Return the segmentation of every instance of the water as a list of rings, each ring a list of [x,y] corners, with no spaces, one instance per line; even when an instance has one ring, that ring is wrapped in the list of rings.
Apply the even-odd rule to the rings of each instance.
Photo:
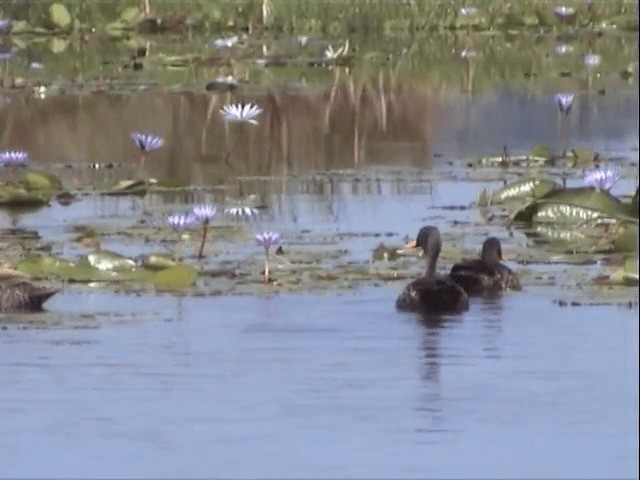
[[[637,77],[624,83],[617,73],[637,58],[637,36],[624,35],[625,49],[606,35],[598,42],[608,70],[587,79],[584,70],[562,79],[545,54],[539,84],[522,87],[522,70],[514,60],[502,77],[498,58],[480,63],[475,88],[454,51],[447,62],[457,67],[444,72],[422,65],[431,83],[380,77],[380,89],[367,85],[357,106],[350,98],[351,78],[342,71],[304,67],[318,77],[310,90],[279,91],[269,100],[260,91],[301,76],[287,69],[251,70],[247,92],[234,97],[204,94],[201,83],[222,72],[196,66],[197,77],[165,70],[156,74],[165,84],[193,86],[193,91],[47,95],[45,99],[9,92],[0,108],[3,148],[27,148],[34,166],[57,172],[69,189],[85,192],[70,206],[52,205],[30,212],[1,211],[0,223],[35,231],[41,237],[29,244],[72,259],[86,252],[73,241],[75,225],[98,226],[103,247],[127,255],[160,250],[158,239],[126,234],[145,214],[155,219],[193,203],[257,193],[269,208],[260,221],[246,225],[241,240],[216,239],[213,249],[259,267],[260,255],[251,241],[256,229],[275,229],[283,233],[286,251],[348,250],[347,254],[322,264],[327,271],[350,262],[366,266],[372,250],[381,241],[397,245],[426,223],[438,225],[444,236],[442,271],[461,254],[475,254],[486,235],[499,236],[525,288],[492,301],[475,299],[465,315],[434,320],[395,312],[394,301],[405,282],[375,281],[352,290],[334,285],[293,294],[260,285],[254,295],[220,295],[199,287],[197,295],[128,294],[116,286],[68,284],[47,303],[45,314],[0,316],[0,477],[81,477],[568,478],[633,478],[637,473],[638,289],[592,286],[592,278],[615,270],[601,254],[589,266],[545,262],[559,257],[531,243],[522,232],[486,221],[471,204],[484,187],[496,188],[524,173],[515,169],[468,169],[468,158],[499,154],[506,142],[512,155],[526,152],[542,141],[557,150],[557,115],[551,99],[560,88],[577,93],[569,127],[570,146],[596,150],[625,173],[611,193],[628,196],[637,187],[638,115]],[[138,129],[166,136],[167,146],[148,158],[148,174],[204,187],[192,193],[115,198],[90,195],[92,187],[105,188],[130,175],[129,163],[136,157],[128,134]],[[228,127],[213,113],[224,102],[249,98],[266,107],[259,127]],[[532,34],[508,39],[492,34],[500,46],[529,55]],[[581,184],[582,169],[559,168],[543,172],[574,186]],[[92,162],[113,162],[117,168],[95,171],[86,167]],[[7,236],[5,253],[25,247]],[[227,257],[210,254],[204,262],[214,266]],[[55,55],[44,52],[45,68],[55,67]],[[13,62],[6,74],[20,73],[24,62]],[[584,305],[561,307],[557,300],[579,301]],[[334,77],[338,101],[328,102]],[[534,263],[516,263],[534,252]],[[221,161],[231,144],[230,165]],[[452,51],[445,38],[442,53]],[[543,40],[553,47],[553,35]]]
[[[638,333],[637,311],[606,307],[561,309],[532,289],[525,295],[512,294],[496,301],[474,301],[467,315],[429,322],[394,312],[393,300],[401,285],[340,294],[213,298],[133,297],[96,293],[92,295],[65,293],[52,299],[48,309],[63,315],[109,312],[122,320],[101,321],[95,328],[11,330],[2,333],[0,372],[0,457],[2,476],[161,477],[434,477],[629,478],[635,473]]]

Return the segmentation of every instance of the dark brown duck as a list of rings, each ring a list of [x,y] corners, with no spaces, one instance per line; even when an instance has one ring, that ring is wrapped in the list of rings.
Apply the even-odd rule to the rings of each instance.
[[[410,311],[425,314],[447,314],[460,313],[468,310],[469,306],[468,296],[461,287],[448,277],[436,274],[436,264],[441,248],[441,237],[437,228],[432,226],[425,226],[419,232],[416,239],[416,247],[422,247],[426,261],[426,271],[424,276],[417,279],[408,284],[398,297],[396,301],[396,309],[403,311]]]
[[[35,286],[25,276],[15,272],[0,271],[0,313],[32,312],[41,311],[43,307],[44,302],[60,290],[54,289]]]
[[[500,240],[494,237],[489,237],[483,244],[480,259],[467,260],[454,265],[451,270],[450,275],[451,279],[461,286],[468,295],[480,295],[493,294],[510,289],[515,290],[521,290],[521,284],[516,274],[500,262],[503,260]]]

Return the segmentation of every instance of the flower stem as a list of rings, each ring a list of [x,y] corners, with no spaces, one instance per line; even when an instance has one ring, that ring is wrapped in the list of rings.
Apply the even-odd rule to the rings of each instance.
[[[178,262],[180,261],[182,246],[182,238],[180,233],[179,235],[178,242],[176,243],[175,256],[175,261]]]
[[[203,222],[203,231],[202,238],[198,254],[198,258],[200,259],[204,257],[203,253],[205,244],[206,242],[208,227],[208,221]]]
[[[264,279],[265,283],[268,283],[269,279],[269,248],[265,246],[265,260],[264,275]]]

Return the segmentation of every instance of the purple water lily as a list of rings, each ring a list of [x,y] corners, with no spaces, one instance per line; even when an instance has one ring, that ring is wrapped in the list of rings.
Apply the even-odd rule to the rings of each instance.
[[[147,152],[161,148],[166,143],[162,137],[140,133],[139,132],[135,132],[131,134],[131,139],[134,144],[137,148],[143,152]]]
[[[167,223],[177,232],[183,230],[192,226],[196,221],[196,220],[193,214],[176,214],[167,216]]]
[[[0,154],[0,165],[3,165],[7,170],[7,183],[14,183],[18,168],[26,167],[28,161],[28,153],[24,151],[2,151]]]
[[[202,224],[202,237],[200,247],[198,253],[198,257],[199,259],[204,257],[204,247],[206,242],[208,229],[210,223],[215,217],[217,210],[215,206],[208,204],[203,204],[194,207],[192,213],[193,216],[196,222]]]
[[[557,93],[554,98],[557,106],[561,114],[565,115],[569,114],[573,104],[574,99],[574,95],[570,93]]]
[[[240,103],[234,104],[226,105],[219,111],[224,120],[231,122],[244,122],[258,125],[256,118],[263,110],[258,105],[251,103],[244,104]]]
[[[215,206],[207,204],[199,205],[193,208],[193,215],[198,223],[206,224],[210,222],[215,217],[217,210]]]
[[[600,65],[602,57],[598,54],[590,53],[588,53],[584,55],[583,60],[584,65],[588,68],[594,68]]]
[[[0,164],[5,166],[20,167],[25,166],[28,162],[28,153],[25,151],[2,151],[0,154]]]
[[[264,282],[269,282],[269,251],[271,247],[280,243],[281,239],[281,235],[276,232],[267,231],[260,234],[255,235],[256,243],[264,248],[265,252]]]
[[[231,217],[235,219],[248,218],[252,218],[258,215],[259,211],[255,208],[250,206],[237,206],[233,207],[228,207],[224,209],[224,214]]]
[[[554,12],[557,18],[564,21],[570,19],[576,13],[576,9],[572,7],[568,6],[558,6],[554,8]]]
[[[599,190],[607,192],[616,184],[621,177],[620,169],[614,168],[593,168],[593,169],[586,171],[584,175],[584,183],[588,186],[593,187]]]

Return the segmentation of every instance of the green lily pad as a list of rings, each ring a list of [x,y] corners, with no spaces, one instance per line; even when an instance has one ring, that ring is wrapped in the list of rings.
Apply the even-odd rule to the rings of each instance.
[[[554,190],[530,203],[515,213],[513,221],[522,223],[541,222],[564,223],[581,223],[587,220],[610,218],[614,219],[638,221],[632,216],[631,207],[608,193],[600,191],[590,187]]]
[[[54,3],[50,5],[48,12],[49,14],[49,19],[52,24],[56,27],[60,29],[65,30],[69,29],[72,23],[72,18],[67,8],[63,4],[59,3]]]
[[[120,16],[120,20],[125,23],[132,24],[139,18],[140,14],[140,10],[136,7],[126,7],[122,12]]]
[[[125,195],[138,195],[143,196],[147,194],[148,188],[148,182],[143,180],[122,180],[111,189],[102,193],[105,195],[116,196]]]
[[[157,288],[171,290],[180,290],[188,288],[195,284],[198,277],[198,273],[196,269],[187,265],[176,265],[162,270],[154,274],[151,278],[151,280]]]
[[[59,191],[63,188],[61,180],[53,174],[48,172],[32,170],[26,170],[22,176],[21,185],[28,191]]]
[[[529,155],[530,157],[543,158],[547,160],[551,160],[553,156],[551,149],[547,145],[543,144],[539,144],[534,147],[531,151]]]
[[[141,256],[137,258],[141,266],[146,269],[155,271],[164,269],[178,265],[174,258],[170,255],[162,253],[158,254],[150,254]]]
[[[50,197],[47,192],[30,192],[19,186],[7,185],[0,185],[0,207],[27,207],[42,206],[48,204]]]
[[[104,250],[99,250],[94,252],[89,253],[79,264],[87,263],[89,265],[102,271],[112,271],[116,272],[131,271],[135,269],[136,265],[135,261],[128,257],[112,252]]]
[[[561,185],[554,181],[542,178],[527,178],[509,184],[499,189],[492,192],[487,196],[485,195],[486,201],[486,205],[493,204],[500,204],[515,201],[529,200],[543,197],[553,191],[561,189]]]

